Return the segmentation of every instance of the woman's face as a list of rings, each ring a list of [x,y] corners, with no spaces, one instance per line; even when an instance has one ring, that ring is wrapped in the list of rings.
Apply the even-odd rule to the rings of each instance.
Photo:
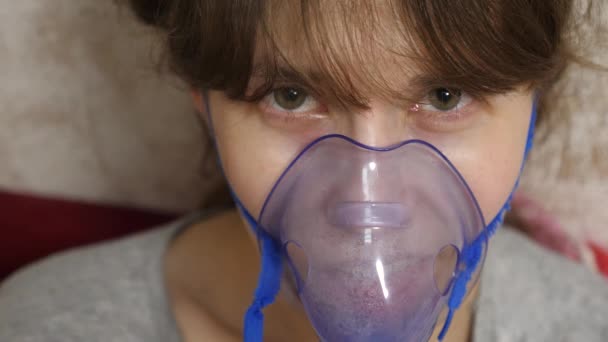
[[[258,103],[249,103],[230,100],[222,92],[210,92],[208,98],[212,121],[213,132],[226,176],[233,190],[252,215],[257,218],[268,193],[286,167],[306,145],[316,138],[328,134],[337,133],[345,135],[365,144],[377,147],[387,146],[410,139],[421,139],[431,143],[441,150],[456,167],[470,186],[478,201],[487,222],[495,216],[505,202],[515,183],[522,163],[532,108],[533,96],[531,92],[522,89],[507,94],[488,97],[484,102],[469,98],[467,94],[440,88],[431,91],[426,99],[420,99],[420,104],[395,105],[382,100],[371,98],[369,109],[347,111],[327,105],[293,85],[280,88],[270,93]]]
[[[299,153],[315,139],[328,134],[341,134],[368,146],[387,147],[412,139],[424,140],[438,148],[452,163],[468,184],[478,202],[486,222],[492,219],[502,207],[516,183],[523,160],[533,104],[533,89],[524,84],[507,93],[483,97],[473,96],[451,84],[443,84],[436,75],[426,75],[430,70],[418,66],[415,59],[394,51],[415,51],[419,48],[404,41],[396,41],[389,15],[382,23],[387,25],[368,32],[361,31],[356,33],[362,48],[353,50],[349,39],[344,39],[342,28],[358,30],[358,26],[335,24],[326,44],[322,50],[312,53],[302,41],[307,37],[287,12],[285,16],[276,15],[269,30],[276,39],[270,46],[280,58],[276,66],[281,77],[259,101],[243,101],[230,99],[223,91],[208,91],[204,104],[198,99],[212,131],[227,180],[245,208],[257,219],[269,193],[281,175]],[[248,85],[247,94],[255,93],[268,77],[261,72],[269,52],[258,46],[253,63],[255,71]],[[348,105],[336,100],[335,94],[348,94],[348,89],[355,89],[353,96],[364,99],[365,106]],[[330,64],[346,66],[346,68],[325,68],[311,54]],[[327,86],[332,79],[346,88],[334,93],[335,88]],[[324,59],[326,51],[332,51],[329,58]]]
[[[258,102],[232,101],[223,92],[211,91],[206,98],[209,122],[228,182],[246,209],[258,220],[263,205],[273,186],[294,158],[312,141],[327,134],[342,134],[368,146],[386,147],[411,139],[425,140],[439,149],[452,163],[467,182],[478,202],[486,222],[492,219],[501,208],[515,185],[523,159],[533,104],[532,90],[523,86],[509,93],[476,99],[461,90],[442,85],[426,90],[423,96],[413,101],[394,100],[371,92],[366,95],[368,102],[367,108],[340,106],[325,98],[322,92],[315,96],[316,89],[309,91],[294,81],[284,80]],[[415,77],[410,76],[415,67],[396,63],[382,63],[383,57],[378,57],[377,69],[382,71],[382,78],[401,89],[416,89]],[[320,75],[319,70],[310,70],[311,74]],[[357,84],[362,89],[369,88],[364,84]],[[294,287],[290,286],[288,292],[295,293]],[[253,88],[257,81],[254,77],[251,82]],[[295,55],[292,63],[299,63]],[[312,69],[305,65],[301,69]]]
[[[478,99],[446,84],[425,88],[417,83],[424,74],[412,61],[392,52],[400,48],[415,50],[405,42],[397,42],[391,25],[375,30],[371,39],[360,39],[367,45],[358,50],[357,65],[346,51],[344,63],[352,68],[352,86],[364,94],[369,108],[339,105],[319,89],[307,89],[296,81],[286,77],[258,102],[230,100],[223,92],[210,91],[207,96],[210,122],[226,177],[235,193],[253,216],[257,218],[271,188],[288,165],[307,144],[321,136],[334,133],[345,135],[364,144],[379,147],[388,146],[410,139],[422,139],[434,145],[445,154],[466,180],[477,199],[487,222],[497,214],[514,186],[522,163],[533,103],[533,91],[524,85],[511,92]],[[285,65],[278,64],[279,69],[294,66],[322,84],[324,79],[333,76],[324,74],[325,70],[316,70],[302,42],[304,34],[287,13],[283,16],[277,16],[269,30],[276,33],[276,44],[273,48],[279,50]],[[409,100],[391,98],[386,92],[375,91],[374,81],[380,80],[393,90],[401,90]],[[265,78],[263,74],[255,73],[251,79],[248,91],[252,92]],[[340,42],[341,25],[335,25],[333,35],[328,38],[330,43]],[[263,53],[257,53],[253,65],[260,64]],[[357,77],[359,69],[374,77]],[[391,22],[389,16],[383,22]]]

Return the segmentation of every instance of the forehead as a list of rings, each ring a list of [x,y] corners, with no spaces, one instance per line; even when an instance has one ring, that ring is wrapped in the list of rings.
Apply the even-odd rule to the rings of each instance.
[[[289,69],[304,76],[309,82],[323,84],[336,84],[340,87],[348,87],[353,92],[369,94],[382,90],[386,93],[393,91],[403,92],[407,81],[421,72],[422,66],[417,63],[422,57],[413,37],[410,33],[411,29],[401,7],[389,0],[367,1],[327,0],[309,1],[271,1],[267,7],[258,35],[254,65],[276,64],[281,70]]]
[[[322,95],[326,101],[359,106],[367,106],[371,98],[381,98],[400,104],[406,101],[418,100],[432,89],[438,87],[457,88],[476,98],[509,92],[522,85],[535,86],[550,79],[561,67],[561,59],[556,56],[558,44],[547,46],[557,34],[550,15],[540,16],[536,7],[545,6],[549,12],[554,9],[550,2],[515,2],[507,0],[466,0],[461,1],[429,0],[420,1],[402,0],[269,0],[256,18],[258,27],[254,37],[255,49],[243,55],[247,63],[253,62],[253,71],[259,71],[266,79],[266,89],[270,88],[276,79],[295,80]],[[521,28],[535,28],[533,34]]]

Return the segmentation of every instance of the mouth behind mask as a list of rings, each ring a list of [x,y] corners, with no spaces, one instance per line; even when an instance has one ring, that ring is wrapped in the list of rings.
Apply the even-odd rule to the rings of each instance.
[[[384,149],[371,148],[338,134],[320,138],[310,144],[289,166],[277,182],[266,200],[258,224],[280,247],[282,255],[289,265],[301,299],[310,320],[322,341],[426,341],[432,332],[441,311],[446,308],[454,285],[461,273],[466,269],[470,278],[476,278],[484,257],[487,239],[483,217],[476,201],[466,183],[450,162],[433,146],[423,141],[412,140]],[[474,243],[481,247],[480,260],[473,266],[462,256]]]

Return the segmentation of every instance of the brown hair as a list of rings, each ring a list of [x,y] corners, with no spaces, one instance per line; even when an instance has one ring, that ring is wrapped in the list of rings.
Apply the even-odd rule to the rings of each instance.
[[[168,61],[172,69],[193,88],[224,90],[231,98],[252,99],[270,89],[274,81],[287,72],[305,84],[346,105],[365,106],[367,100],[357,81],[364,78],[388,96],[404,96],[402,91],[392,89],[371,70],[354,70],[364,62],[361,51],[365,49],[366,32],[383,29],[386,16],[377,15],[381,10],[375,1],[321,0],[279,1],[261,0],[129,0],[132,10],[146,23],[160,29],[166,40]],[[458,88],[476,97],[506,92],[524,83],[540,89],[549,86],[566,66],[570,52],[566,34],[573,9],[571,0],[416,0],[385,0],[398,25],[391,26],[393,36],[409,43],[407,51],[394,47],[394,55],[410,59],[423,72],[419,82],[427,87],[444,86]],[[322,82],[291,63],[285,52],[278,49],[282,28],[273,29],[272,20],[280,19],[286,5],[294,16],[283,20],[288,25],[294,23],[305,30],[297,44],[303,44],[301,51],[324,77]],[[252,76],[261,70],[265,78],[264,84],[253,95],[246,92]],[[346,37],[328,38],[328,33],[340,26]],[[254,65],[254,56],[263,55],[262,65]]]

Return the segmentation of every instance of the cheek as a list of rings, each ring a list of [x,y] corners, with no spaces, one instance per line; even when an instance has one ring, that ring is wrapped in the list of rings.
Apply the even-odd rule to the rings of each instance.
[[[468,148],[464,151],[456,152],[452,160],[471,188],[481,207],[486,223],[490,222],[496,215],[502,207],[513,189],[517,180],[523,160],[532,107],[530,95],[521,97],[501,99],[502,103],[498,106],[499,110],[486,123],[476,138],[475,148]]]
[[[470,179],[469,184],[481,207],[486,223],[487,224],[495,217],[504,204],[515,185],[519,172],[523,154],[523,148],[515,148],[504,145],[491,149],[480,151],[479,158],[479,162],[475,163],[463,168],[463,172],[465,179]]]
[[[298,150],[297,146],[300,142],[287,138],[284,132],[270,129],[264,124],[259,115],[252,114],[253,111],[245,106],[232,104],[219,93],[211,92],[209,98],[212,104],[212,118],[216,144],[219,153],[226,178],[243,204],[257,220],[265,199],[277,179]]]

